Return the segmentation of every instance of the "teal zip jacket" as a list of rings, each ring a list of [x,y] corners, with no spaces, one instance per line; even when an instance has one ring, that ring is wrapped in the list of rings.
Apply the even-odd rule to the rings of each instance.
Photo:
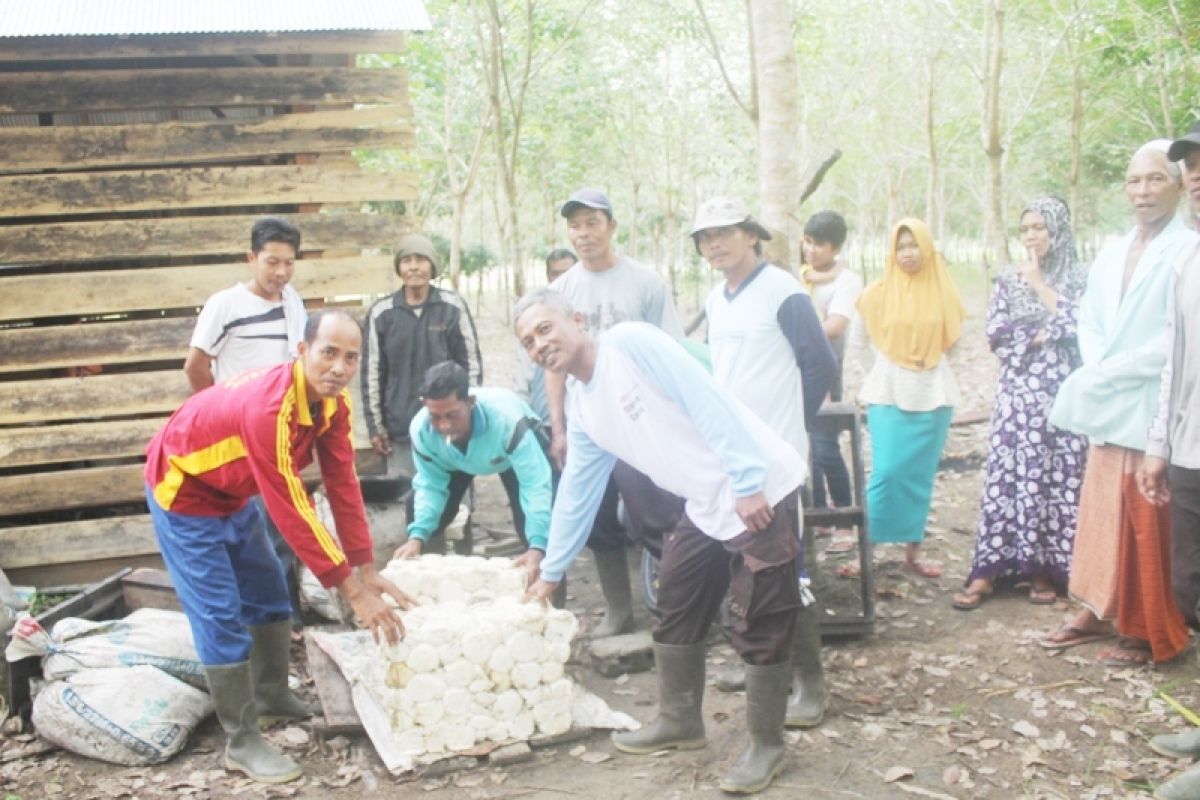
[[[450,473],[461,472],[473,475],[497,474],[513,469],[519,484],[519,501],[526,520],[526,537],[530,547],[545,551],[552,503],[552,481],[550,465],[537,435],[540,420],[535,412],[513,392],[496,388],[477,388],[470,391],[476,401],[472,416],[472,432],[465,452],[439,434],[430,424],[428,412],[423,406],[409,425],[416,472],[414,479],[414,519],[408,529],[408,535],[424,542],[434,533],[447,501]]]

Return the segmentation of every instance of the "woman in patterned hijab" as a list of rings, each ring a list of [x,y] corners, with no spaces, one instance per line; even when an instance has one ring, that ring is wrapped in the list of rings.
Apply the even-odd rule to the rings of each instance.
[[[1001,362],[995,401],[976,547],[971,571],[952,604],[961,611],[977,608],[998,582],[1030,583],[1029,600],[1037,604],[1052,604],[1069,575],[1086,451],[1084,438],[1050,426],[1047,418],[1059,386],[1080,363],[1075,333],[1078,306],[1086,284],[1086,274],[1077,259],[1067,206],[1058,198],[1046,197],[1030,202],[1020,217],[1020,237],[1029,259],[1005,269],[997,280],[987,317],[988,344]]]
[[[1043,197],[1030,202],[1021,214],[1019,234],[1028,256],[1023,263],[1007,267],[998,279],[1004,285],[996,288],[1008,292],[1009,317],[1027,321],[1048,320],[1055,312],[1043,301],[1050,293],[1078,298],[1086,286],[1086,272],[1078,261],[1068,208],[1062,200],[1054,197]]]

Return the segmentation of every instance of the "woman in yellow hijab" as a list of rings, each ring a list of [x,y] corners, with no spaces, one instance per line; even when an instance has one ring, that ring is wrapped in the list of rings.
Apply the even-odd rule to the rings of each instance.
[[[960,390],[946,356],[960,339],[965,315],[960,296],[926,225],[920,219],[905,218],[892,229],[885,275],[866,287],[857,304],[859,315],[851,329],[851,348],[868,371],[858,399],[868,405],[868,424],[872,445],[872,470],[867,489],[867,506],[870,537],[873,543],[906,543],[905,569],[927,578],[939,576],[939,565],[919,559],[919,547],[924,538],[936,472]]]

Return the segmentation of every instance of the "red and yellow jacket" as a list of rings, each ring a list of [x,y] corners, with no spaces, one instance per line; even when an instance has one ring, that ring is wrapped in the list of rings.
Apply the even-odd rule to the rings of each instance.
[[[253,495],[261,493],[271,518],[302,561],[326,587],[338,584],[349,575],[352,567],[372,562],[372,545],[355,470],[348,391],[335,398],[308,400],[302,363],[297,361],[248,372],[191,396],[148,444],[144,477],[158,504],[167,511],[196,516],[225,516],[240,510]],[[342,548],[318,518],[298,472],[312,462],[314,445]]]

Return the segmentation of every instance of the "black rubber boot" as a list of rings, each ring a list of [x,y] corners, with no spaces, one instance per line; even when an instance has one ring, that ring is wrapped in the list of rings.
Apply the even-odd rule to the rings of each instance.
[[[671,645],[654,642],[654,650],[659,689],[659,708],[658,717],[637,730],[617,733],[611,737],[615,746],[621,752],[633,754],[648,754],[667,749],[690,750],[704,748],[706,742],[702,712],[705,665],[705,645],[701,643],[690,645]]]
[[[603,638],[622,634],[632,631],[634,624],[632,605],[632,591],[625,547],[598,551],[593,553],[601,588],[606,604],[605,619],[591,633],[592,638]]]
[[[246,661],[235,664],[204,667],[218,720],[229,738],[225,749],[224,764],[226,770],[243,772],[253,780],[265,783],[283,783],[299,778],[303,771],[294,760],[274,748],[262,737],[257,720],[250,663]]]
[[[820,651],[821,645],[819,610],[817,604],[811,603],[798,611],[792,641],[793,645],[792,656],[794,676],[784,724],[790,728],[813,728],[822,722],[828,703]]]
[[[1195,766],[1156,788],[1153,796],[1158,800],[1200,800],[1200,766]]]
[[[313,716],[318,711],[315,706],[303,700],[290,689],[288,683],[289,675],[291,622],[287,619],[273,623],[249,627],[253,641],[250,657],[251,672],[255,689],[254,695],[259,724],[266,725],[289,719],[301,719]]]
[[[1150,747],[1156,752],[1167,757],[1176,758],[1200,758],[1200,729],[1192,729],[1180,733],[1156,735],[1150,741]]]
[[[768,787],[785,765],[786,747],[783,739],[784,719],[792,678],[792,669],[789,661],[780,664],[765,666],[746,665],[746,715],[750,744],[721,780],[719,786],[722,791],[735,794],[750,794],[759,792]]]

